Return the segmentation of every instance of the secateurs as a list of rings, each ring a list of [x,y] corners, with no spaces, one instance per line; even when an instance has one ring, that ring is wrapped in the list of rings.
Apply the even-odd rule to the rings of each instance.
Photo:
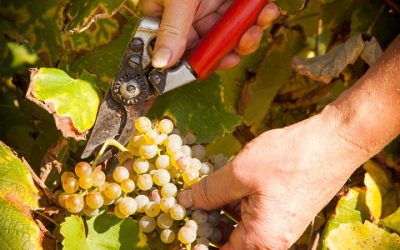
[[[174,67],[166,70],[151,67],[151,56],[150,49],[152,41],[156,38],[159,29],[160,21],[156,19],[145,17],[139,23],[135,33],[128,45],[123,57],[118,71],[103,102],[100,107],[94,127],[81,158],[87,158],[98,151],[100,146],[109,138],[113,138],[125,145],[134,131],[134,120],[138,117],[143,115],[146,102],[152,97],[162,94],[198,79],[203,79],[213,72],[221,59],[234,48],[245,31],[256,23],[259,13],[266,4],[268,0],[236,0],[210,31],[188,54],[183,60]],[[111,157],[115,152],[109,151],[103,155],[101,162]]]

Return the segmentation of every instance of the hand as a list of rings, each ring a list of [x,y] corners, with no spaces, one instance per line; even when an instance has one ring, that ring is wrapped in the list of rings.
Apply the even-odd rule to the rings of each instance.
[[[153,66],[159,68],[167,68],[173,66],[182,56],[186,48],[189,48],[205,35],[213,24],[217,22],[232,2],[231,0],[187,0],[183,1],[175,0],[140,0],[141,7],[146,16],[157,17],[162,17],[160,29],[155,46],[155,53],[153,57]],[[256,25],[250,28],[242,37],[236,49],[221,60],[218,69],[224,69],[236,66],[240,61],[239,54],[242,55],[253,53],[258,47],[263,35],[263,29],[269,27],[275,18],[279,16],[279,11],[277,6],[273,3],[268,3],[260,14]]]

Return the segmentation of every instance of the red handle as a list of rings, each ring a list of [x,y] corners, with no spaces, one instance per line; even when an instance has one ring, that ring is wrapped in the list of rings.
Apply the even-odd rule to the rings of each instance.
[[[241,37],[250,27],[256,23],[259,14],[266,4],[268,0],[235,0],[220,20],[214,25],[210,31],[196,46],[189,54],[187,57],[187,61],[195,72],[199,79],[203,79],[213,73],[218,64],[223,57],[235,48]]]

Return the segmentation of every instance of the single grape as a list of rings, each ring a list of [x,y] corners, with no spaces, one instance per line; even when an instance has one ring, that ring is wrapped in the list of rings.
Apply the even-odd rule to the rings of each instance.
[[[138,148],[139,147],[142,145],[144,145],[146,142],[144,135],[136,135],[130,138],[132,139],[130,141],[134,147]]]
[[[156,160],[155,164],[158,169],[164,169],[168,167],[169,167],[170,163],[170,157],[167,155],[160,155]]]
[[[131,215],[135,213],[137,209],[137,204],[135,199],[131,197],[125,197],[120,201],[119,201],[117,206],[118,206],[119,211],[124,215]]]
[[[169,229],[166,229],[162,230],[160,234],[160,238],[163,243],[168,244],[172,243],[175,239],[175,235],[174,231],[173,231]]]
[[[183,145],[181,148],[181,152],[185,155],[184,156],[191,158],[189,157],[192,157],[192,152],[191,147],[187,145]]]
[[[180,228],[179,232],[178,233],[178,238],[180,242],[186,245],[188,245],[192,243],[196,240],[197,234],[196,236],[196,232],[194,229],[187,227],[183,226],[185,227]]]
[[[204,246],[208,247],[210,243],[210,242],[207,238],[203,237],[199,237],[196,242],[198,244],[204,245]]]
[[[102,207],[104,203],[104,199],[101,193],[99,192],[93,191],[95,192],[90,192],[85,196],[86,204],[89,208],[94,209],[96,209]]]
[[[104,193],[104,190],[102,194],[103,195],[103,199],[104,199],[103,205],[107,206],[113,204],[114,202],[114,200],[113,199],[109,199]]]
[[[158,189],[154,189],[150,194],[149,198],[151,199],[149,200],[157,203],[160,203],[161,198],[160,191]]]
[[[169,213],[171,208],[177,203],[176,199],[173,197],[163,197],[160,201],[160,207],[163,212],[168,213]]]
[[[91,217],[95,216],[99,213],[99,209],[94,209],[87,207],[86,206],[83,210],[84,214],[89,217]]]
[[[155,157],[157,155],[158,149],[157,145],[143,145],[139,147],[139,152],[142,158],[147,159],[151,159]]]
[[[196,141],[196,137],[192,132],[191,134],[190,132],[185,135],[186,144],[191,145],[195,143]]]
[[[145,205],[144,212],[145,212],[147,216],[152,217],[156,217],[160,212],[160,205],[158,203],[150,201],[150,202]]]
[[[221,153],[221,154],[214,155],[210,157],[210,160],[213,164],[216,170],[222,167],[228,163],[229,159],[225,154]]]
[[[62,192],[58,197],[59,204],[64,208],[65,208],[66,200],[66,199],[71,195],[65,192]]]
[[[72,194],[66,199],[65,203],[66,209],[71,213],[77,214],[78,213],[82,211],[84,207],[84,200],[82,195],[78,194]]]
[[[138,188],[144,191],[146,191],[152,188],[153,184],[153,181],[151,175],[147,174],[143,174],[139,176],[137,180],[137,184]]]
[[[197,244],[191,249],[196,250],[209,250],[209,247],[203,244]]]
[[[91,174],[92,170],[92,169],[89,163],[85,162],[80,162],[76,164],[75,168],[75,172],[78,177],[89,176]]]
[[[188,168],[192,171],[200,171],[201,167],[201,161],[196,158],[191,158],[190,161],[190,168]]]
[[[152,130],[148,130],[144,136],[147,143],[150,144],[157,144],[157,140],[159,135],[157,132],[158,131]]]
[[[178,128],[174,128],[172,132],[170,133],[173,134],[180,135],[181,133],[181,132]]]
[[[162,133],[169,134],[173,131],[174,127],[174,125],[172,121],[168,119],[162,119],[158,124],[158,130]]]
[[[144,134],[145,133],[150,130],[151,130],[152,124],[150,120],[146,117],[140,117],[135,120],[135,127],[139,132]]]
[[[122,166],[119,166],[115,168],[113,172],[113,178],[116,182],[120,183],[124,180],[128,179],[129,177],[129,173],[128,169]]]
[[[220,243],[222,239],[222,233],[220,229],[216,228],[214,228],[212,233],[210,237],[209,238],[210,242],[216,243]]]
[[[164,185],[161,189],[161,193],[162,197],[176,197],[177,193],[177,191],[178,191],[176,186],[172,183],[168,183]]]
[[[208,216],[207,212],[206,212],[202,210],[196,210],[192,213],[192,217],[194,221],[195,220],[198,224],[201,224],[207,222]]]
[[[62,184],[64,191],[69,194],[75,193],[79,189],[79,185],[78,181],[74,178],[68,177],[70,178],[66,178],[66,179]]]
[[[163,186],[170,182],[170,175],[168,171],[164,169],[159,169],[153,174],[152,178],[154,183],[159,186]]]
[[[167,151],[170,155],[179,151],[181,151],[180,150],[182,146],[182,140],[180,136],[178,135],[173,134],[169,135],[167,139],[166,138],[164,145],[165,143],[166,149]]]
[[[135,182],[131,179],[128,178],[128,179],[123,180],[120,185],[123,192],[127,194],[133,192],[135,188]]]
[[[215,227],[215,226],[219,225],[220,221],[221,215],[219,211],[212,211],[212,212],[208,214],[208,218],[207,221],[212,225]]]
[[[185,224],[186,227],[188,227],[192,228],[197,231],[198,227],[198,225],[196,221],[194,220],[188,220]]]
[[[156,222],[155,218],[147,216],[143,216],[139,221],[139,226],[143,233],[149,233],[153,231],[156,227]]]
[[[135,200],[137,204],[137,211],[141,213],[144,213],[144,209],[147,204],[148,203],[150,202],[149,198],[147,196],[143,195],[139,195],[135,197]]]
[[[121,213],[120,209],[119,211],[119,206],[115,206],[114,209],[114,213],[117,218],[123,219],[128,217],[130,215],[128,215]]]
[[[182,177],[186,185],[190,186],[197,182],[198,182],[199,178],[199,172],[197,171],[186,171],[182,173]]]
[[[157,226],[161,229],[165,229],[170,228],[173,224],[174,221],[173,220],[170,216],[169,214],[163,213],[157,217]]]
[[[186,214],[186,209],[182,206],[179,204],[175,204],[170,210],[170,215],[172,219],[179,221],[179,220],[183,220]]]
[[[205,158],[206,154],[205,146],[197,144],[199,145],[196,145],[192,146],[192,149],[193,157],[201,160]]]
[[[114,200],[121,196],[121,188],[119,184],[115,183],[108,183],[104,190],[104,195],[110,200]]]
[[[199,226],[197,230],[197,233],[199,237],[203,237],[208,238],[212,235],[213,231],[213,227],[210,223],[206,222],[199,224]]]
[[[180,158],[184,157],[183,153],[181,152],[176,152],[170,155],[170,164],[173,166],[178,168],[178,166],[177,162]]]
[[[99,170],[94,170],[96,171],[93,171],[91,175],[93,182],[93,186],[95,187],[99,187],[103,185],[105,183],[106,177],[103,171]]]
[[[74,173],[69,171],[64,172],[61,176],[61,182],[63,183],[65,182],[67,178],[74,178],[75,180],[75,176],[76,177]]]
[[[92,175],[87,175],[89,176],[84,176],[80,177],[79,182],[79,186],[83,189],[88,189],[92,187],[93,185],[93,180],[91,176]]]
[[[211,174],[212,170],[212,166],[211,164],[207,162],[203,162],[202,164],[201,162],[201,167],[199,171],[200,175],[207,175]]]
[[[189,157],[183,157],[179,158],[176,162],[177,164],[177,166],[181,171],[185,171],[186,170],[190,167],[191,163],[191,161]]]
[[[143,174],[147,172],[148,171],[150,166],[148,161],[144,159],[140,158],[139,158],[135,160],[133,164],[134,171],[139,174]]]

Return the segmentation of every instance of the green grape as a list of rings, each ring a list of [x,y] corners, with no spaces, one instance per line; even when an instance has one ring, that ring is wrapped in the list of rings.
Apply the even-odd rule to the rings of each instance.
[[[161,229],[166,229],[172,227],[174,221],[173,220],[170,216],[169,214],[163,213],[157,217],[157,226]]]
[[[158,124],[158,130],[162,133],[169,134],[173,131],[174,127],[173,122],[171,120],[167,119],[162,119]]]
[[[161,193],[162,197],[176,197],[177,193],[177,191],[178,191],[176,186],[172,183],[168,183],[164,185],[161,189]]]
[[[147,216],[143,216],[139,221],[139,226],[143,233],[149,233],[153,231],[156,227],[156,222],[155,218]]]
[[[167,155],[160,155],[156,160],[155,164],[158,169],[164,169],[169,167],[170,163],[170,157]]]
[[[186,209],[182,206],[179,204],[175,204],[170,210],[170,215],[172,219],[179,221],[179,220],[183,220],[186,214]]]
[[[159,204],[155,202],[150,201],[150,202],[146,204],[144,208],[144,212],[145,212],[147,216],[152,217],[156,217],[160,212],[160,204]]]
[[[118,208],[122,215],[131,215],[135,213],[137,209],[137,204],[135,199],[131,197],[125,197],[120,201],[118,203]]]
[[[133,192],[135,188],[135,182],[131,179],[128,178],[121,182],[121,188],[123,192],[128,194],[129,193]]]
[[[146,191],[151,189],[153,185],[153,183],[151,175],[147,174],[143,174],[139,176],[137,180],[137,185],[140,190]]]
[[[159,169],[157,170],[156,170],[152,177],[154,183],[159,186],[163,186],[170,182],[170,175],[168,171],[164,169]]]
[[[221,216],[220,211],[212,211],[212,212],[208,214],[208,218],[207,221],[212,225],[215,227],[215,226],[219,225]]]
[[[75,172],[78,177],[89,176],[91,174],[92,170],[92,169],[89,163],[85,162],[80,162],[76,164],[75,168]]]
[[[84,200],[82,195],[78,194],[72,194],[66,199],[65,203],[66,209],[71,213],[77,214],[78,213],[82,211],[84,207]]]
[[[87,207],[88,207],[94,210],[95,209],[102,207],[104,203],[104,199],[101,193],[99,192],[89,192],[85,197]]]
[[[119,166],[115,168],[113,172],[113,178],[116,182],[120,183],[124,180],[129,178],[129,173],[128,169],[122,166]]]
[[[173,197],[163,197],[160,201],[160,207],[163,212],[168,213],[169,213],[171,208],[177,203],[175,198]]]
[[[143,195],[139,195],[135,197],[135,198],[137,205],[137,211],[141,213],[144,213],[144,209],[147,204],[148,203],[150,202],[149,198],[147,196]]]
[[[198,225],[196,221],[194,220],[188,220],[185,224],[186,227],[188,227],[192,228],[197,231],[198,227]]]
[[[119,184],[115,183],[108,183],[104,190],[104,195],[110,200],[114,200],[121,196],[121,188]]]
[[[201,160],[205,158],[206,154],[206,151],[204,146],[202,145],[196,145],[192,146],[192,149],[193,157]]]
[[[184,138],[185,138],[186,144],[191,145],[195,143],[196,141],[196,137],[192,132],[191,134],[190,132],[186,134]]]
[[[66,199],[71,195],[65,192],[62,192],[58,197],[59,204],[64,208],[65,208],[66,200]]]
[[[121,213],[120,209],[119,211],[119,206],[115,206],[114,209],[114,213],[117,218],[123,219],[128,217],[130,215],[128,215]]]
[[[197,182],[198,182],[199,178],[199,172],[197,171],[185,171],[182,173],[182,177],[186,185],[190,186]]]
[[[91,217],[95,216],[99,213],[99,209],[94,209],[87,207],[86,206],[83,210],[84,214],[89,217]]]
[[[175,239],[175,234],[173,230],[169,229],[165,229],[163,230],[162,230],[160,234],[160,238],[163,243],[168,244],[172,243]]]
[[[197,210],[193,211],[192,215],[192,219],[196,221],[199,225],[200,224],[207,222],[208,216],[207,212],[206,212],[202,210]]]
[[[69,194],[75,193],[79,189],[79,185],[78,181],[74,178],[68,177],[70,178],[66,178],[66,179],[62,184],[64,191]]]
[[[150,130],[151,130],[152,126],[152,124],[150,120],[146,117],[140,117],[135,120],[135,127],[139,132],[144,134],[145,133]]]
[[[79,182],[79,186],[83,189],[88,189],[92,187],[93,185],[93,180],[91,176],[90,175],[88,176],[84,176],[80,177]]]
[[[185,226],[181,228],[180,229],[178,233],[178,238],[180,242],[186,245],[188,245],[192,243],[196,240],[197,234],[196,236],[196,232],[193,228],[185,227]]]
[[[67,178],[74,178],[75,180],[75,176],[76,177],[74,173],[69,171],[64,172],[61,176],[61,183],[64,183],[65,182]]]
[[[157,154],[158,150],[158,147],[155,145],[143,145],[139,147],[139,152],[142,158],[146,159],[150,159],[154,158]]]
[[[103,171],[99,170],[96,170],[92,172],[91,175],[90,175],[93,181],[93,185],[94,187],[98,187],[102,186],[105,182],[106,177]]]
[[[143,174],[147,172],[149,170],[150,166],[148,161],[144,159],[140,158],[139,158],[135,160],[133,164],[134,171],[138,174]]]
[[[197,230],[197,233],[199,237],[203,237],[208,238],[212,235],[213,231],[213,227],[210,223],[206,222],[199,224],[199,226]]]

